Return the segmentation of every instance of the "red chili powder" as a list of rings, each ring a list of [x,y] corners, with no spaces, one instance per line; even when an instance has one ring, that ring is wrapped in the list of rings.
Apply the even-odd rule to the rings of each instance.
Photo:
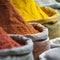
[[[21,45],[16,42],[10,37],[9,37],[5,31],[0,27],[0,49],[12,48],[16,47],[20,47]]]

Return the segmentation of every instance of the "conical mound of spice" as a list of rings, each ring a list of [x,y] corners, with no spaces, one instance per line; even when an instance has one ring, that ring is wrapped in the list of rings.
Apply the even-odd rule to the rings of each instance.
[[[0,26],[3,27],[6,32],[10,34],[23,34],[21,35],[28,34],[34,34],[39,32],[36,30],[36,28],[35,30],[33,26],[24,21],[24,20],[21,16],[17,11],[16,9],[10,1],[11,0],[0,0]]]
[[[0,27],[0,49],[12,48],[16,47],[20,47],[21,45],[16,42],[11,38],[10,38],[4,30]]]

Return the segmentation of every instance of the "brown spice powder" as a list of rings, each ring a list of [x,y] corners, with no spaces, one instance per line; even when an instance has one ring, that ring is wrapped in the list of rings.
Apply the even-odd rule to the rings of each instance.
[[[34,27],[26,22],[24,20],[19,13],[18,13],[16,9],[10,1],[11,0],[0,0],[0,26],[3,27],[6,32],[10,34],[23,34],[21,35],[28,34],[33,34],[38,33],[38,31],[34,29]]]

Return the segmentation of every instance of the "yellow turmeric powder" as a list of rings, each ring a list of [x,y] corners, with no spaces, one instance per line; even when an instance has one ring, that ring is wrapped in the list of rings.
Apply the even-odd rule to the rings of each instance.
[[[13,3],[19,12],[27,22],[28,21],[39,19],[48,18],[48,16],[40,7],[34,0],[12,0],[11,2]]]

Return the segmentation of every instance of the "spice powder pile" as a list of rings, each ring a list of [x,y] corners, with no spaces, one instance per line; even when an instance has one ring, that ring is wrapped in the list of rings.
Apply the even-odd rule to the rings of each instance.
[[[21,35],[28,34],[34,34],[39,32],[36,30],[36,28],[35,30],[33,26],[24,21],[24,20],[21,16],[17,11],[13,4],[9,1],[11,0],[0,0],[0,26],[3,27],[6,32],[10,34],[23,34]]]
[[[0,27],[0,49],[4,49],[9,48],[19,47],[23,45],[19,44],[12,39],[12,38],[8,36],[6,32]]]

